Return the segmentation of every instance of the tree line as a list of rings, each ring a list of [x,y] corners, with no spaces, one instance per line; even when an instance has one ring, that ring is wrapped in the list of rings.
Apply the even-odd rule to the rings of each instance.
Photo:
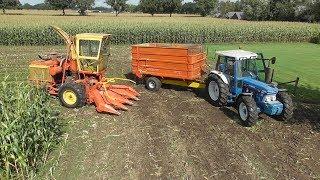
[[[240,11],[244,12],[245,19],[249,20],[262,21],[270,20],[279,21],[299,21],[320,22],[320,0],[240,0],[234,2],[228,1],[220,2],[218,7],[218,11],[222,13],[222,14],[227,12],[234,11]]]
[[[299,21],[320,22],[320,0],[246,0],[230,1],[208,0],[193,0],[193,2],[183,3],[183,0],[140,0],[139,4],[137,5],[128,4],[128,0],[106,0],[105,4],[111,8],[99,7],[94,8],[109,11],[113,10],[116,16],[123,12],[139,12],[148,13],[152,15],[160,13],[164,13],[172,15],[173,13],[190,14],[198,14],[202,16],[214,15],[220,17],[225,17],[228,12],[243,12],[245,19],[259,21],[268,20],[291,21]],[[20,4],[19,0],[0,0],[0,6],[5,14],[5,8],[15,7],[19,7],[23,9],[58,9],[62,10],[62,14],[65,15],[65,9],[77,9],[80,15],[86,15],[86,10],[93,8],[94,2],[96,0],[47,0],[43,3],[32,6],[28,4],[22,5]]]

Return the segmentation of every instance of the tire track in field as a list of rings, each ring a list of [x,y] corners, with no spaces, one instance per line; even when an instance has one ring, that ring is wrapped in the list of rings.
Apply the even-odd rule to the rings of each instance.
[[[249,162],[247,157],[240,152],[238,152],[239,148],[237,144],[232,143],[228,143],[228,138],[219,126],[231,125],[224,115],[220,110],[214,107],[210,107],[205,101],[191,95],[187,92],[178,92],[183,98],[179,102],[175,101],[169,102],[168,111],[171,109],[176,109],[173,107],[183,107],[184,109],[178,113],[179,120],[175,121],[177,127],[181,127],[180,135],[186,143],[186,148],[188,152],[188,161],[194,165],[193,170],[196,177],[211,178],[247,178],[257,178],[261,176],[267,175],[267,171],[260,174],[253,173],[254,168],[253,163]],[[233,122],[232,126],[235,126]]]
[[[140,152],[143,157],[133,160],[140,162],[140,169],[136,169],[137,172],[144,172],[144,174],[140,174],[140,179],[170,178],[174,178],[176,175],[172,171],[175,167],[172,159],[170,153],[170,143],[168,133],[170,130],[166,125],[167,117],[162,107],[162,102],[158,98],[154,96],[154,93],[147,92],[143,95],[149,100],[147,107],[143,107],[141,111],[139,111],[140,115],[140,119],[143,119],[143,125],[148,127],[145,131],[145,141],[140,144],[136,152]],[[165,94],[160,93],[160,97]],[[148,107],[148,111],[144,110]]]

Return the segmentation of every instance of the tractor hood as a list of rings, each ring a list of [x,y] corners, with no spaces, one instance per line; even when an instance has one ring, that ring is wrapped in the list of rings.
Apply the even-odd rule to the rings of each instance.
[[[263,82],[250,78],[243,78],[243,84],[246,85],[247,85],[252,88],[265,92],[267,94],[277,94],[278,92],[278,88],[276,87],[271,86]]]

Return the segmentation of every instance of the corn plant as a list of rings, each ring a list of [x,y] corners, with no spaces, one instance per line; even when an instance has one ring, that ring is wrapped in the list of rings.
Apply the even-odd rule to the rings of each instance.
[[[133,16],[111,17],[107,15],[91,16],[84,17],[74,16],[63,17],[55,16],[48,17],[31,15],[19,16],[10,15],[0,19],[0,44],[5,45],[54,45],[63,44],[63,41],[48,26],[53,25],[59,26],[71,34],[87,32],[102,33],[109,33],[113,34],[112,43],[117,44],[129,44],[149,42],[182,43],[218,43],[241,42],[306,42],[320,32],[320,24],[303,23],[293,22],[254,22],[234,20],[220,19],[205,17],[184,17],[180,16],[172,18],[160,17],[137,17]]]
[[[57,113],[54,112],[50,103],[50,98],[43,89],[44,88],[35,87],[27,83],[22,82],[22,83],[2,81],[0,84],[0,163],[0,179],[23,178],[31,177],[40,165],[46,162],[48,154],[57,143],[61,134],[60,130],[61,128],[58,119]]]
[[[314,36],[311,40],[311,42],[316,44],[320,44],[320,32],[319,34]]]

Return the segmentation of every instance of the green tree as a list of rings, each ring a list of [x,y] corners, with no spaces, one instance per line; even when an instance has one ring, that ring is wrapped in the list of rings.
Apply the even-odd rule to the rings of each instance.
[[[162,3],[163,12],[171,14],[170,15],[171,18],[173,11],[174,13],[177,9],[181,8],[182,4],[182,0],[163,0]]]
[[[296,2],[293,0],[270,0],[270,19],[272,20],[291,21],[295,20]]]
[[[0,7],[2,10],[4,15],[6,13],[5,9],[11,7],[15,7],[19,5],[20,4],[19,0],[0,0]]]
[[[49,5],[51,4],[45,3],[39,3],[41,4],[37,4],[33,6],[33,9],[42,10],[48,10],[55,9],[51,6]]]
[[[117,17],[118,15],[118,14],[124,11],[125,11],[125,10],[127,6],[127,0],[106,0],[106,4],[110,6],[115,10],[116,14]]]
[[[134,13],[138,12],[140,8],[139,5],[128,4],[125,10],[125,11],[129,12]]]
[[[198,12],[196,3],[192,2],[187,2],[189,3],[185,3],[181,6],[180,13],[189,14],[196,14]]]
[[[81,16],[85,16],[86,14],[86,10],[87,10],[93,6],[95,1],[96,0],[74,0],[74,4],[77,9],[78,7],[78,11]]]
[[[312,18],[314,21],[320,22],[320,0],[315,0],[317,1],[314,1],[311,5],[310,9]],[[319,37],[320,39],[320,34]]]
[[[237,1],[238,2],[224,1],[220,1],[218,7],[218,11],[222,14],[220,15],[224,15],[229,12],[241,11],[241,8],[239,6],[240,3]]]
[[[33,9],[34,7],[28,3],[26,3],[20,7],[23,9]],[[0,0],[0,1],[1,1],[2,0]]]
[[[248,20],[266,20],[269,16],[269,5],[267,0],[241,0],[241,3],[245,17]]]
[[[140,0],[140,5],[142,12],[151,14],[153,16],[155,13],[160,12],[161,12],[161,4],[162,6],[161,0]]]
[[[69,5],[72,4],[73,0],[46,0],[45,2],[47,3],[53,7],[57,9],[61,9],[63,14],[64,16],[65,14],[65,9],[66,9],[71,6]]]
[[[203,17],[208,15],[213,11],[216,6],[217,2],[217,0],[194,0],[195,3],[196,1],[198,12],[199,12],[202,17],[203,15]]]

